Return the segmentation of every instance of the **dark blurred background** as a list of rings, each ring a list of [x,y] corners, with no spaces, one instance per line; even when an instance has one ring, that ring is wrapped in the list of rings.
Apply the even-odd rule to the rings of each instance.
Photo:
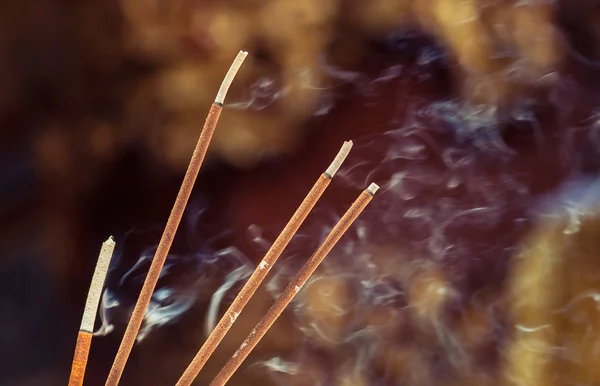
[[[230,62],[241,48],[250,53],[228,96],[222,117],[169,260],[169,272],[159,285],[180,309],[162,309],[164,318],[133,351],[122,385],[173,385],[205,338],[204,322],[214,294],[238,267],[254,265],[344,140],[354,140],[356,149],[285,258],[284,268],[269,280],[273,285],[309,253],[358,192],[372,180],[385,188],[360,225],[372,229],[367,240],[356,227],[345,242],[373,252],[374,265],[400,271],[404,253],[419,261],[435,261],[464,300],[486,289],[500,299],[510,255],[530,225],[529,216],[536,199],[550,193],[569,177],[596,175],[600,166],[598,120],[600,5],[597,1],[427,0],[228,0],[224,1],[72,0],[20,0],[0,3],[0,385],[65,385],[84,303],[101,242],[113,234],[118,244],[106,285],[121,305],[109,313],[114,331],[94,339],[85,384],[100,385],[104,382],[148,263],[127,274],[141,257],[151,255],[167,217],[206,114]],[[303,329],[303,316],[292,312],[284,316],[232,384],[374,385],[483,384],[493,381],[480,374],[496,372],[502,337],[487,338],[483,363],[455,372],[445,369],[449,357],[428,331],[411,345],[433,354],[408,371],[388,362],[356,377],[340,345],[324,344]],[[206,384],[272,301],[275,292],[262,291],[197,383]],[[491,211],[485,226],[470,218],[445,235],[449,248],[435,244],[434,225],[462,212],[485,207]],[[349,265],[342,256],[321,273],[325,278],[352,277],[367,265]],[[274,370],[272,359],[294,358],[301,371]],[[383,304],[383,319],[412,302],[402,296],[398,302]],[[347,335],[357,324],[377,325],[378,321],[333,320]],[[374,315],[373,304],[361,297],[354,311]],[[310,319],[330,320],[326,311],[306,312]],[[348,299],[362,292],[356,287],[335,299]],[[440,379],[425,378],[415,371],[444,374]],[[450,307],[457,316],[466,306],[459,302]],[[440,263],[434,257],[441,249],[449,258]],[[369,344],[351,343],[358,353]],[[404,345],[408,329],[395,338]],[[363,364],[382,360],[369,355]],[[402,276],[398,289],[411,281]]]

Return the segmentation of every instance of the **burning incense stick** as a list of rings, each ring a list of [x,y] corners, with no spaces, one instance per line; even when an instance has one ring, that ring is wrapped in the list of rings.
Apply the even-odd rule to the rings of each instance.
[[[326,171],[321,175],[266,254],[258,266],[209,336],[179,380],[177,386],[190,385],[196,377],[231,327],[248,302],[269,272],[271,268],[286,247],[328,186],[334,176],[347,156],[352,146],[352,141],[344,142],[340,151]]]
[[[115,246],[114,240],[112,236],[103,243],[90,286],[87,298],[80,328],[78,335],[72,367],[69,382],[69,386],[79,386],[83,384],[84,376],[91,344],[94,324],[100,299],[106,276],[112,257]]]
[[[223,386],[231,377],[243,362],[302,287],[327,255],[364,209],[371,200],[379,187],[373,183],[366,189],[361,194],[333,228],[326,238],[286,288],[266,314],[248,336],[210,385],[211,386]]]
[[[144,283],[110,372],[106,382],[106,386],[114,386],[118,384],[140,328],[147,308],[163,267],[182,216],[214,132],[220,115],[225,97],[233,79],[247,56],[247,52],[240,51],[231,66],[222,83],[214,102],[211,107],[190,162],[166,226],[161,238],[147,276]]]

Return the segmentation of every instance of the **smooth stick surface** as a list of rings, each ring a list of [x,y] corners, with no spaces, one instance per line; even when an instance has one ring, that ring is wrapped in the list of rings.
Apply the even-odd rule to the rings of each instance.
[[[293,279],[273,305],[226,364],[209,386],[222,386],[227,382],[255,347],[292,300],[328,254],[372,199],[375,193],[380,188],[375,184],[371,184],[368,188],[363,191],[334,227],[323,242],[305,264],[299,272]]]

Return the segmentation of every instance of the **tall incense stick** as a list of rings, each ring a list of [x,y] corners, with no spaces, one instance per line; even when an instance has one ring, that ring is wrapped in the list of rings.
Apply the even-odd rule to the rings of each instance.
[[[93,329],[99,303],[106,276],[114,250],[115,244],[114,240],[111,235],[102,245],[96,266],[90,286],[78,335],[69,382],[69,386],[82,386],[89,353],[91,345]]]
[[[235,76],[248,53],[240,50],[223,81],[209,112],[181,186],[174,205],[169,217],[138,299],[106,382],[106,386],[114,386],[118,384],[142,323],[143,318],[158,280],[186,206],[218,121],[226,94]]]
[[[341,149],[329,167],[321,175],[270,248],[260,263],[211,333],[177,383],[177,386],[187,386],[191,384],[231,327],[279,257],[326,189],[348,154],[352,146],[352,141],[344,142]]]
[[[211,386],[223,386],[231,377],[270,328],[331,250],[360,214],[365,208],[371,200],[379,187],[373,183],[366,189],[361,194],[333,228],[326,238],[286,288],[266,314],[248,336],[210,385]]]

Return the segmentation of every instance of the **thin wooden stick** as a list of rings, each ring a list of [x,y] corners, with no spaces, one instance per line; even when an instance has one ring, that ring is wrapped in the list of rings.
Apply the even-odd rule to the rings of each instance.
[[[246,305],[269,272],[272,267],[315,205],[330,183],[335,174],[347,156],[352,146],[352,141],[344,142],[341,149],[329,167],[320,176],[289,221],[277,238],[249,279],[233,301],[233,302],[210,334],[177,383],[177,386],[187,386],[191,384],[222,340]]]
[[[96,266],[90,286],[78,335],[72,367],[69,382],[69,386],[82,386],[92,339],[94,324],[100,299],[106,276],[113,254],[115,246],[114,240],[111,235],[102,245]]]
[[[223,386],[231,377],[281,314],[331,250],[360,214],[371,200],[376,192],[379,188],[376,184],[372,184],[367,188],[361,194],[333,228],[326,238],[286,288],[266,314],[248,336],[210,385],[211,386]]]
[[[231,83],[248,53],[240,50],[222,83],[216,98],[210,109],[209,113],[199,138],[172,210],[169,217],[138,299],[106,382],[106,386],[114,386],[118,384],[140,328],[147,308],[163,267],[182,216],[217,124],[225,97]]]

